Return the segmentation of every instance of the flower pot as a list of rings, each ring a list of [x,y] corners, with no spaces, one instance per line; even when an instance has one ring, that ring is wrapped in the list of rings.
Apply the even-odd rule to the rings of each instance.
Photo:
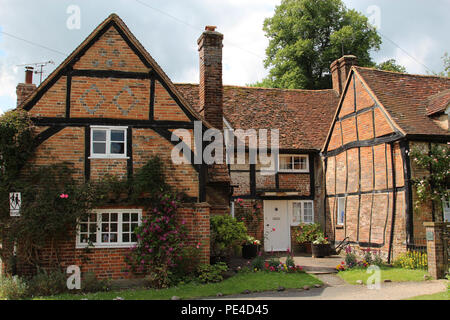
[[[294,254],[298,254],[305,253],[306,251],[306,245],[303,243],[296,243],[295,245],[294,243],[293,250]]]
[[[246,259],[251,259],[255,257],[256,257],[258,250],[258,245],[250,244],[244,244],[242,247],[242,257]]]
[[[329,255],[330,249],[330,244],[312,244],[312,256],[315,258],[321,258]]]
[[[304,243],[305,247],[305,249],[306,253],[307,253],[311,254],[312,252],[312,243],[310,242],[306,242],[308,243]]]

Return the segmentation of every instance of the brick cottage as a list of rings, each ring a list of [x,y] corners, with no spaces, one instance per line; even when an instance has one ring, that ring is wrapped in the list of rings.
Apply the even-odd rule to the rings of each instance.
[[[244,208],[260,208],[261,215],[256,224],[249,227],[249,232],[264,242],[265,251],[285,251],[292,248],[292,228],[301,223],[319,222],[331,240],[338,242],[347,238],[356,248],[379,248],[387,259],[405,250],[415,237],[423,233],[422,221],[442,221],[442,214],[433,215],[430,207],[424,207],[422,214],[415,214],[412,205],[414,194],[410,178],[420,174],[408,157],[408,150],[414,144],[448,143],[448,124],[450,80],[442,77],[418,76],[373,70],[356,66],[356,57],[345,56],[331,64],[333,90],[298,90],[254,88],[222,85],[222,34],[208,26],[198,40],[200,63],[200,84],[173,84],[118,16],[112,13],[37,89],[32,83],[31,70],[27,71],[26,82],[17,86],[18,107],[28,111],[36,127],[39,146],[30,164],[36,166],[66,161],[73,164],[79,181],[96,180],[107,174],[125,177],[141,166],[154,155],[158,155],[165,161],[167,182],[187,194],[194,202],[179,209],[179,218],[186,218],[192,239],[204,240],[201,261],[209,262],[209,216],[217,214],[236,214]],[[172,130],[182,128],[193,131],[195,121],[201,121],[203,130],[214,128],[228,132],[237,129],[280,129],[280,148],[276,163],[277,173],[264,176],[262,163],[219,165],[171,163],[171,153],[175,142],[171,141]],[[121,222],[118,234],[120,241],[106,243],[98,233],[81,232],[71,241],[64,243],[61,258],[63,265],[77,264],[85,271],[93,271],[100,277],[123,278],[124,251],[134,243],[131,229],[148,213],[137,207],[110,207],[97,209],[98,219],[89,224]],[[86,238],[91,236],[96,240],[87,263],[83,258]],[[204,150],[206,144],[193,141],[190,150]],[[247,147],[247,161],[251,153]]]

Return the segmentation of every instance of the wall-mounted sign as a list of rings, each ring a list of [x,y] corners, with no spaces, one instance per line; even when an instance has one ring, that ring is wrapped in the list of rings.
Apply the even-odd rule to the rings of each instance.
[[[426,234],[426,240],[429,241],[434,241],[434,232],[432,231],[427,231]]]
[[[9,200],[10,198],[10,216],[20,216],[21,198],[21,193],[19,192],[12,192],[14,193],[10,193]]]

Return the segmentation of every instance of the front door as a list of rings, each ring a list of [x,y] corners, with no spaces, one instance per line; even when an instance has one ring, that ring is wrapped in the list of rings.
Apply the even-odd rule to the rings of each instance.
[[[265,239],[264,244],[265,251],[287,251],[290,247],[290,233],[288,217],[288,201],[284,200],[270,201],[264,201],[264,223]]]

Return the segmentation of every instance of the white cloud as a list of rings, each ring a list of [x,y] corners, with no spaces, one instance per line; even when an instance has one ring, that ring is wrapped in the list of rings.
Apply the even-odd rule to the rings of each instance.
[[[409,73],[416,74],[427,74],[426,62],[436,45],[435,41],[431,37],[425,36],[420,38],[414,43],[410,43],[404,48],[396,48],[395,53],[395,58],[398,63],[406,68]],[[405,51],[409,53],[407,55]]]

